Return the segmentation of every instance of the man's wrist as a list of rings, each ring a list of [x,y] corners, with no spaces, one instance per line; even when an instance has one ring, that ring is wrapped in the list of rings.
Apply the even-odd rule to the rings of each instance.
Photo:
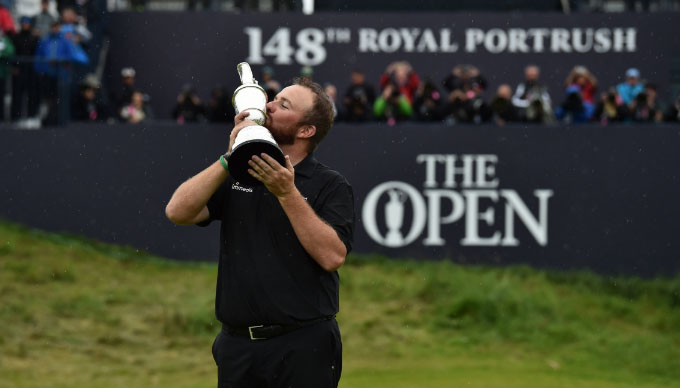
[[[283,194],[277,196],[277,198],[282,205],[295,201],[297,197],[302,197],[302,194],[298,191],[297,187],[293,186],[293,188],[289,191]]]
[[[228,156],[228,154],[223,155],[220,155],[219,161],[220,163],[227,173],[229,173],[229,169],[227,160]],[[226,155],[227,155],[226,159],[225,156]]]

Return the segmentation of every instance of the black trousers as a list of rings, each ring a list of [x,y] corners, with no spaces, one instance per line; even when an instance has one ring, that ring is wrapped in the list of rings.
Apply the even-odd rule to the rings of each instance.
[[[223,331],[219,333],[213,344],[212,353],[218,368],[218,388],[336,388],[340,378],[342,366],[342,349],[339,329],[335,318],[314,324],[273,338],[262,340],[252,340],[246,337],[234,336]]]

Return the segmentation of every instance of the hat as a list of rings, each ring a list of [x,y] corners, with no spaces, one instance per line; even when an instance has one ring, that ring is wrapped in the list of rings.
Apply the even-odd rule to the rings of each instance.
[[[272,67],[270,66],[264,66],[262,70],[263,75],[264,74],[268,74],[272,76],[274,75],[274,71]]]
[[[312,76],[313,74],[313,68],[309,66],[302,66],[300,74],[303,76]]]
[[[626,78],[640,78],[640,73],[638,69],[634,68],[629,68],[626,72]]]
[[[575,74],[582,75],[586,75],[588,72],[587,68],[579,65],[579,66],[574,67],[574,70]]]
[[[94,74],[90,73],[85,76],[81,82],[81,85],[87,87],[97,89],[100,87],[100,83],[98,79]]]
[[[131,67],[126,67],[121,70],[121,76],[124,77],[134,77],[136,73],[134,69]]]
[[[27,16],[23,16],[19,19],[20,23],[20,24],[27,23],[33,24],[33,19],[31,17]]]

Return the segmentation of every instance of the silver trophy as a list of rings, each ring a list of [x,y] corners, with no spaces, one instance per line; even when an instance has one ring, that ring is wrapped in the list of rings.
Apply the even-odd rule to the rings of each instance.
[[[254,186],[261,183],[251,176],[247,171],[249,167],[248,162],[253,156],[265,153],[278,161],[281,165],[285,165],[285,159],[282,151],[267,128],[263,126],[266,119],[266,110],[267,96],[265,91],[254,78],[250,66],[246,61],[236,65],[242,84],[235,91],[232,98],[232,103],[237,114],[246,111],[250,113],[247,119],[260,124],[243,128],[236,137],[230,154],[228,158],[229,170],[234,179],[243,185]]]

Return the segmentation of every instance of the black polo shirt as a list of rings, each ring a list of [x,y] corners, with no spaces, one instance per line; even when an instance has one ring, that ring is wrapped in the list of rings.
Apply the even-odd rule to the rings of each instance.
[[[198,225],[204,226],[215,220],[221,220],[220,249],[216,298],[216,315],[221,322],[232,327],[242,327],[264,324],[288,324],[336,314],[339,307],[339,277],[337,272],[327,272],[308,254],[299,241],[289,220],[276,197],[262,185],[254,187],[242,186],[229,176],[207,203],[211,218]],[[351,250],[354,226],[354,201],[352,188],[343,176],[319,162],[310,154],[295,167],[295,183],[298,190],[320,218],[334,229],[347,248],[347,253]]]

